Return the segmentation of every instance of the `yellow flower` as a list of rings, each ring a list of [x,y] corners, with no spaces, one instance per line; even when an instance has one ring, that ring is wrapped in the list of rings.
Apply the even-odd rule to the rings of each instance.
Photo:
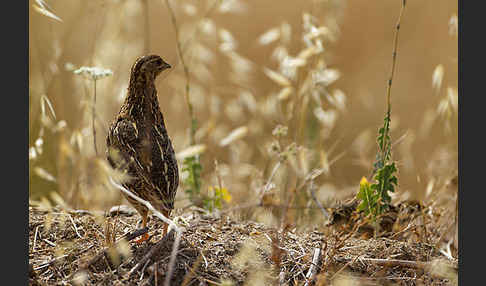
[[[208,189],[210,195],[213,196],[218,197],[223,199],[224,201],[229,202],[232,200],[232,197],[227,189],[223,187],[221,189],[218,187],[209,186]]]
[[[221,193],[223,200],[227,201],[225,202],[230,202],[232,198],[230,194],[229,195],[229,191],[225,188],[223,188],[221,189]]]
[[[363,176],[360,182],[360,188],[364,187],[369,185],[369,183],[366,178],[366,177]]]

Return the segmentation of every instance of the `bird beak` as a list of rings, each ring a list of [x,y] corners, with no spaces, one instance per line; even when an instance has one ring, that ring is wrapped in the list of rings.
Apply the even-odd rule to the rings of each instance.
[[[163,67],[163,69],[170,69],[171,67],[171,65],[167,63],[165,63]]]

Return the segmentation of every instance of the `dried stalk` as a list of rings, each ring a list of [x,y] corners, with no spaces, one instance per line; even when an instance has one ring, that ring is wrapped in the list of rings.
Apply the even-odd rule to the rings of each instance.
[[[309,188],[311,195],[316,204],[323,214],[326,219],[329,219],[330,217],[329,213],[325,209],[322,205],[317,198],[317,197],[315,193],[314,182],[312,179]]]
[[[406,4],[406,0],[402,0],[402,4],[399,16],[397,22],[396,26],[396,30],[393,44],[392,63],[391,72],[387,87],[387,99],[388,113],[392,112],[391,111],[391,91],[392,83],[395,71],[396,61],[397,56],[398,42],[400,26],[401,20],[404,10]]]
[[[94,95],[92,109],[92,126],[93,138],[95,154],[98,155],[98,153],[96,141],[96,132],[95,123],[96,113],[95,109],[96,105],[96,84],[97,80],[95,78],[94,81]]]
[[[387,259],[365,258],[359,258],[359,256],[356,257],[350,261],[351,263],[359,259],[362,262],[367,262],[371,264],[379,266],[394,267],[398,266],[401,267],[406,267],[420,269],[427,269],[427,268],[432,266],[433,262],[413,261],[393,259]],[[451,262],[451,266],[456,270],[458,269],[458,266],[456,262]]]
[[[170,13],[172,23],[174,27],[176,39],[177,49],[181,63],[183,67],[184,73],[186,78],[185,95],[191,121],[190,136],[190,145],[194,145],[195,143],[196,121],[192,104],[190,100],[190,78],[188,66],[185,62],[182,50],[179,32],[179,30],[176,19],[175,14],[168,0],[164,0]]]
[[[75,223],[71,215],[68,214],[68,216],[73,226],[76,233],[79,238],[83,238],[82,237],[78,231],[78,228],[77,228]]]
[[[306,275],[306,280],[307,280],[304,286],[309,286],[310,284],[313,280],[317,271],[317,266],[319,262],[320,258],[321,249],[319,248],[315,248],[314,250],[312,262],[310,267]]]

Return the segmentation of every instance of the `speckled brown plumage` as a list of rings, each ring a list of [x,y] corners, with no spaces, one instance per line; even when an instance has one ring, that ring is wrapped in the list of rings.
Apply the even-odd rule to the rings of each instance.
[[[155,208],[168,217],[174,205],[174,200],[179,180],[177,163],[172,145],[165,126],[162,112],[160,111],[156,88],[154,83],[157,76],[164,70],[171,67],[162,58],[156,55],[148,55],[138,58],[132,67],[127,96],[117,116],[110,126],[107,138],[107,158],[112,167],[128,173],[130,180],[122,184],[129,190],[143,199],[149,201]],[[148,209],[137,201],[125,195],[127,199],[137,210],[141,214],[143,227],[145,227],[147,222]],[[166,225],[164,232],[168,229]]]

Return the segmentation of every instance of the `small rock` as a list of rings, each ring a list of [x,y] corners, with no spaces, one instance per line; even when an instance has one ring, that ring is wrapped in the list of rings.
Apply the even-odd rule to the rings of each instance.
[[[118,205],[120,206],[115,206],[110,209],[109,214],[110,216],[121,215],[131,216],[135,214],[136,214],[137,211],[133,208],[129,206],[125,205]]]

